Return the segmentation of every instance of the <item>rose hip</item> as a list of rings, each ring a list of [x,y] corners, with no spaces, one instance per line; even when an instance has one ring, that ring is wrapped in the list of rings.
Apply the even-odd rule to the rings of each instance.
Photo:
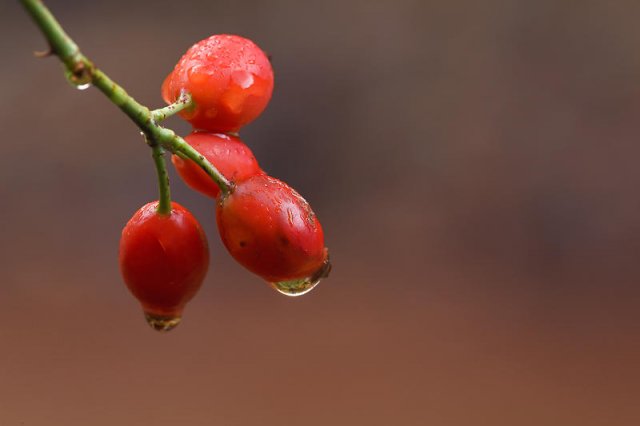
[[[231,194],[220,200],[217,207],[217,219],[218,227],[223,243],[236,260],[248,269],[271,283],[307,279],[323,269],[328,261],[323,232],[321,225],[308,203],[294,190],[283,182],[267,175],[257,175],[237,184]]]
[[[173,70],[165,80],[162,87],[162,97],[168,103],[176,102],[182,90],[191,93],[196,108],[180,112],[181,116],[188,121],[196,128],[216,132],[229,132],[236,131],[259,116],[270,100],[273,88],[273,71],[269,60],[264,52],[252,41],[236,35],[214,35],[195,44],[183,55]]]
[[[123,229],[120,244],[119,260],[122,275],[127,286],[131,292],[140,302],[148,322],[155,330],[167,331],[179,324],[185,304],[194,296],[201,286],[208,269],[209,258],[208,245],[202,228],[188,210],[176,203],[172,203],[172,212],[167,215],[161,215],[157,211],[158,202],[153,202],[145,205],[136,212]]]
[[[194,132],[183,138],[211,163],[229,180],[235,183],[240,182],[254,175],[264,173],[260,168],[250,149],[237,137],[229,135],[204,132]],[[191,160],[184,159],[174,154],[171,159],[179,174],[189,187],[215,199],[219,196],[220,190],[217,185],[206,172]]]

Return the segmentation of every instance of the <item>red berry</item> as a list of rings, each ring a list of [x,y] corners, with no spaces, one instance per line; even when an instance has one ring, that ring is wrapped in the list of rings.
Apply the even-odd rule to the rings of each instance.
[[[293,189],[281,181],[266,175],[257,175],[237,184],[232,193],[219,202],[217,208],[217,222],[222,241],[234,258],[248,269],[271,283],[296,280],[304,280],[315,275],[321,270],[326,270],[328,262],[322,227],[308,203]]]
[[[168,215],[157,214],[158,201],[145,205],[136,212],[123,229],[120,244],[119,260],[122,275],[128,288],[140,302],[150,325],[160,331],[167,331],[178,324],[185,305],[196,293],[201,286],[208,269],[209,257],[207,241],[202,228],[188,210],[176,203],[172,203],[172,212]]]
[[[168,103],[174,103],[183,89],[191,94],[196,105],[194,109],[181,112],[181,116],[192,124],[195,128],[218,132],[227,132],[236,131],[259,116],[270,100],[273,88],[273,71],[269,60],[263,51],[250,40],[236,35],[214,35],[193,45],[183,56],[163,83],[162,90],[163,99]]]
[[[236,183],[246,179],[254,175],[263,173],[251,151],[238,137],[204,132],[194,132],[184,138],[187,142],[210,162],[229,180]],[[191,188],[215,199],[220,193],[219,188],[209,175],[191,160],[181,158],[177,155],[173,155],[171,159],[181,177]]]

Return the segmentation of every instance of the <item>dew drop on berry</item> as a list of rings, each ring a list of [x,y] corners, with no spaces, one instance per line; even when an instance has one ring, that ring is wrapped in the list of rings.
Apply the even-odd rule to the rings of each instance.
[[[86,84],[82,84],[76,85],[76,88],[81,91],[83,91],[89,88],[92,85],[89,83],[84,83]]]
[[[242,70],[234,72],[231,76],[233,82],[239,86],[243,89],[247,89],[254,84],[254,77],[252,73]]]
[[[308,293],[316,287],[320,283],[322,279],[328,277],[331,270],[331,263],[327,256],[327,258],[321,267],[317,272],[310,276],[305,278],[285,281],[277,282],[269,282],[269,285],[275,290],[284,295],[291,297],[296,297],[304,295]]]
[[[176,327],[181,321],[181,316],[161,315],[153,314],[145,311],[145,318],[148,324],[155,330],[161,332],[166,332],[170,331]]]
[[[282,294],[291,297],[296,297],[301,296],[309,292],[314,289],[321,280],[322,279],[312,280],[308,278],[298,280],[284,281],[274,283],[272,282],[268,284],[277,291]]]
[[[203,70],[202,67],[196,66],[194,66],[187,71],[187,74],[189,81],[196,85],[204,83],[207,79],[207,74],[206,70]]]

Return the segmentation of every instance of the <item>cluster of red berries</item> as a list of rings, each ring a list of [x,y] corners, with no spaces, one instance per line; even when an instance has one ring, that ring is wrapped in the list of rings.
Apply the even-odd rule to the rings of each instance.
[[[216,200],[217,225],[223,243],[233,257],[247,269],[263,278],[277,290],[288,295],[300,295],[310,290],[329,272],[330,266],[321,225],[306,200],[284,182],[269,176],[261,169],[251,151],[236,134],[239,129],[256,118],[269,102],[273,88],[273,72],[269,59],[261,49],[248,39],[232,35],[215,35],[197,43],[189,49],[166,79],[162,87],[163,99],[171,105],[186,91],[191,95],[194,106],[179,114],[194,126],[194,131],[184,139],[220,171],[233,185],[228,194],[223,193],[211,177],[194,162],[174,154],[171,160],[183,180],[192,188]],[[209,259],[208,246],[202,227],[185,208],[175,203],[168,215],[159,214],[155,201],[144,206],[134,214],[123,230],[120,246],[120,267],[127,286],[141,303],[149,324],[157,330],[169,330],[178,324],[185,305],[199,289],[207,272]]]

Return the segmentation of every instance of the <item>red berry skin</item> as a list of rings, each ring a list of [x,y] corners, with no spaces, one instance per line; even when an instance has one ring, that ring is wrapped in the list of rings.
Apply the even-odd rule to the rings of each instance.
[[[183,89],[190,93],[196,105],[194,109],[181,112],[181,116],[192,124],[194,128],[223,133],[236,131],[259,116],[270,100],[273,89],[273,71],[269,60],[264,52],[250,40],[236,35],[214,35],[195,44],[184,54],[162,85],[162,97],[168,103],[174,103]]]
[[[146,204],[136,212],[123,229],[120,244],[119,261],[122,275],[127,286],[131,292],[140,302],[146,314],[154,316],[179,317],[186,303],[194,296],[201,286],[208,269],[209,255],[207,240],[200,225],[189,211],[177,203],[172,203],[172,212],[168,215],[161,215],[156,212],[158,201]]]
[[[204,132],[194,132],[183,138],[211,163],[229,180],[236,183],[255,175],[264,173],[261,169],[251,150],[237,137],[228,135]],[[219,188],[207,173],[192,161],[173,154],[171,160],[179,174],[189,187],[210,197],[217,198],[220,194]]]
[[[324,237],[321,225],[308,203],[294,190],[283,182],[267,175],[256,175],[236,185],[232,193],[219,202],[217,208],[217,222],[220,235],[224,244],[230,253],[240,264],[269,282],[276,282],[304,278],[312,275],[322,267],[327,255],[324,245]]]

